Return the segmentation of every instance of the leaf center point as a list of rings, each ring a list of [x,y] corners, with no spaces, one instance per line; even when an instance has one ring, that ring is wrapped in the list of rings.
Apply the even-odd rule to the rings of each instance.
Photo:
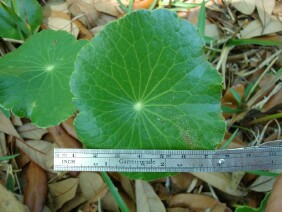
[[[134,109],[137,111],[141,111],[142,110],[144,106],[142,102],[138,102],[134,104]]]
[[[51,72],[54,68],[54,65],[48,65],[47,67],[46,65],[46,70],[47,72]]]

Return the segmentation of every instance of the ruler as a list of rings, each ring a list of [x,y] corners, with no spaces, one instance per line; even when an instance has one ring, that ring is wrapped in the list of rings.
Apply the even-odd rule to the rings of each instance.
[[[237,171],[260,170],[282,169],[282,146],[274,146],[272,141],[270,145],[255,147],[220,150],[144,150],[112,149],[77,149],[55,148],[54,151],[54,171],[94,171],[125,172],[226,172]],[[277,144],[278,140],[273,143]]]

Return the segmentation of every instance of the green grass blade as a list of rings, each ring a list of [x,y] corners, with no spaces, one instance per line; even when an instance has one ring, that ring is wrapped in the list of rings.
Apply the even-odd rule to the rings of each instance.
[[[116,1],[120,4],[119,5],[124,12],[127,13],[129,12],[128,8],[119,0]]]
[[[254,171],[247,171],[247,173],[261,176],[264,176],[277,177],[281,174],[279,173],[272,172],[260,170],[256,170]]]
[[[199,35],[203,38],[204,38],[205,28],[206,14],[206,10],[205,3],[207,3],[203,0],[201,4],[199,16],[198,21],[198,25]]]
[[[239,129],[236,129],[236,130],[230,137],[220,148],[221,149],[227,149],[230,144],[233,140],[237,134]]]
[[[129,210],[121,197],[114,185],[110,178],[106,172],[101,172],[101,175],[103,179],[107,185],[109,189],[117,203],[122,212],[129,212]]]
[[[243,45],[272,45],[281,46],[282,44],[282,42],[280,41],[265,40],[261,39],[232,39],[227,42],[228,45],[236,45],[234,46]]]
[[[221,108],[222,112],[225,113],[239,113],[244,111],[241,109],[235,109],[222,105]]]
[[[191,9],[199,6],[201,4],[190,3],[186,3],[178,1],[176,2],[172,2],[171,5],[175,7],[181,7],[183,10],[183,8],[187,9]]]
[[[149,11],[150,9],[150,11],[154,9],[158,1],[159,0],[154,0],[154,1],[150,6],[148,9]]]
[[[20,154],[14,154],[16,155],[4,156],[0,157],[0,161],[9,160],[18,156]]]

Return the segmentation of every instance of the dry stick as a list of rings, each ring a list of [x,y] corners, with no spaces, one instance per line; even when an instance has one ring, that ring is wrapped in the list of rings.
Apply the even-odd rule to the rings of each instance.
[[[282,118],[282,113],[276,113],[278,114],[274,114],[262,117],[263,118],[259,118],[249,122],[248,125],[251,125],[267,121],[275,119]]]
[[[253,50],[249,50],[249,51],[234,55],[232,55],[228,57],[228,61],[236,61],[245,57],[247,57],[251,56],[256,53],[257,53],[258,50],[256,49],[251,49]]]
[[[238,73],[238,76],[243,77],[249,76],[250,75],[256,72],[261,69],[261,68],[265,66],[274,58],[278,56],[282,53],[282,49],[281,49],[275,53],[263,61],[258,67],[251,71],[245,72],[247,71],[243,71],[240,73]]]
[[[226,64],[229,52],[235,47],[233,46],[224,46],[222,52],[220,56],[219,62],[217,64],[216,68],[219,72],[219,70],[221,66],[223,81],[223,88],[226,89],[226,82],[225,78],[226,70]]]
[[[282,76],[282,74],[280,73],[277,74],[275,78],[270,81],[265,87],[258,92],[250,99],[249,99],[251,95],[257,86],[258,84],[268,71],[276,61],[279,58],[277,58],[273,60],[265,70],[260,76],[254,85],[246,98],[246,100],[249,100],[247,104],[248,108],[252,108],[251,107],[255,102],[258,98],[260,98],[263,93],[272,87],[275,82],[279,80]]]

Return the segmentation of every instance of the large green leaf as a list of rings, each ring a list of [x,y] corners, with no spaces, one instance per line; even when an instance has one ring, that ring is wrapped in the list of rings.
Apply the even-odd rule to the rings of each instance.
[[[74,61],[79,50],[87,41],[78,41],[71,35],[63,31],[58,31],[46,30],[29,37],[24,44],[14,51],[0,58],[0,104],[7,109],[11,109],[13,113],[21,117],[29,117],[37,126],[46,127],[52,125],[56,125],[74,113],[74,108],[72,102],[72,95],[70,91],[69,84],[70,75],[74,69]]]
[[[224,136],[225,124],[221,115],[220,102],[222,87],[222,79],[215,69],[205,59],[203,42],[197,33],[195,27],[186,21],[179,19],[176,14],[167,10],[161,9],[152,12],[141,10],[129,14],[119,20],[105,26],[101,32],[87,45],[79,53],[75,65],[75,70],[71,78],[71,89],[75,96],[74,103],[80,112],[76,120],[75,125],[78,135],[87,148],[166,149],[215,149]],[[161,177],[168,174],[147,174],[141,173],[137,174],[131,173],[129,177],[148,179]]]
[[[32,34],[38,30],[42,20],[42,16],[43,16],[41,7],[39,3],[35,0],[4,0],[0,2],[0,36],[6,38],[21,39],[25,39]]]

